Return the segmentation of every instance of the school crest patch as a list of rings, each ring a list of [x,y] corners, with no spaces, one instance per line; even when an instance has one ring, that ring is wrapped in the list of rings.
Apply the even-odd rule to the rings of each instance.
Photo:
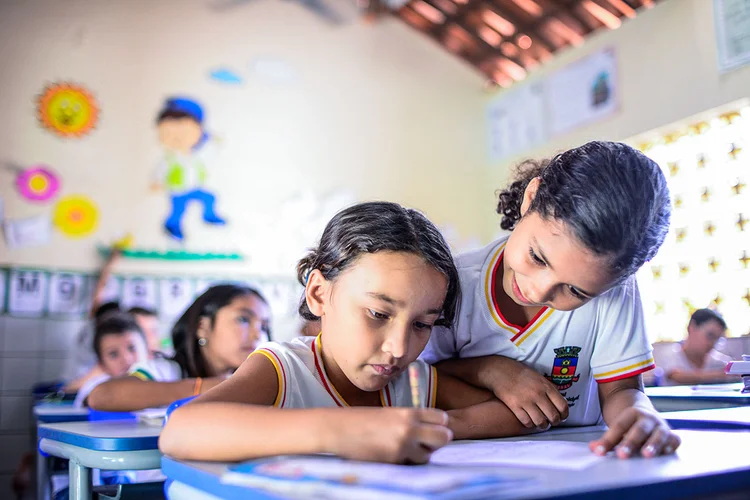
[[[580,375],[576,375],[576,371],[577,363],[581,347],[573,346],[565,346],[554,349],[555,355],[551,375],[544,375],[549,381],[558,386],[559,391],[563,391],[569,389],[573,384],[579,380]]]

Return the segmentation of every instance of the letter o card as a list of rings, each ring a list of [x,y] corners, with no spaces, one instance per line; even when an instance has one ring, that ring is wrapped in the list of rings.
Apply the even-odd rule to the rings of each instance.
[[[49,303],[48,310],[51,315],[74,316],[79,316],[84,314],[88,306],[90,300],[86,291],[86,276],[67,273],[53,273],[50,278],[49,293]]]

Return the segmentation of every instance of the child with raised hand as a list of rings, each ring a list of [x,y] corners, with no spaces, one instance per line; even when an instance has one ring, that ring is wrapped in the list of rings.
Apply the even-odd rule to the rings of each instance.
[[[261,338],[269,334],[270,310],[264,297],[256,290],[248,287],[230,284],[211,286],[195,301],[175,324],[172,331],[172,339],[175,352],[172,358],[158,356],[132,366],[128,376],[110,380],[96,387],[88,397],[89,406],[97,410],[123,412],[166,406],[179,399],[201,394],[226,379],[256,347]]]
[[[655,255],[667,235],[671,210],[667,182],[657,164],[625,144],[610,142],[592,142],[563,153],[547,162],[523,162],[512,185],[500,192],[497,212],[502,216],[501,227],[513,233],[480,250],[457,257],[464,299],[454,327],[436,329],[423,356],[429,363],[443,360],[439,368],[472,384],[492,390],[526,426],[544,428],[564,422],[568,425],[593,425],[603,419],[610,429],[589,445],[594,452],[602,455],[615,448],[620,459],[638,455],[650,457],[673,452],[681,443],[644,394],[640,373],[654,368],[652,350],[645,332],[643,310],[633,274]]]
[[[488,393],[441,374],[425,363],[418,360],[423,408],[413,408],[407,366],[420,355],[435,325],[451,326],[460,294],[458,276],[449,248],[436,227],[418,212],[393,203],[373,202],[359,204],[339,212],[326,226],[319,244],[298,264],[298,280],[306,287],[299,313],[310,322],[320,319],[321,331],[317,337],[301,337],[288,342],[263,344],[247,359],[233,377],[172,414],[160,438],[160,450],[181,459],[233,461],[282,454],[330,453],[353,459],[403,463],[425,463],[432,452],[455,438],[477,438],[521,433],[525,430],[506,407]]]

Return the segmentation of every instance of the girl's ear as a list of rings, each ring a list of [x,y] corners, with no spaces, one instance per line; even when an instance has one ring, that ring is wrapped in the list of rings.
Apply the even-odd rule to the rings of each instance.
[[[525,190],[520,210],[521,216],[524,216],[528,210],[532,202],[535,197],[541,181],[541,177],[535,177],[530,181]]]
[[[211,320],[207,317],[204,316],[199,319],[199,321],[196,334],[198,339],[202,338],[206,338],[206,339],[210,336],[211,332]]]
[[[321,318],[324,316],[325,303],[329,293],[330,286],[330,282],[324,278],[320,270],[316,269],[309,273],[305,290],[305,297],[308,307],[313,314]]]

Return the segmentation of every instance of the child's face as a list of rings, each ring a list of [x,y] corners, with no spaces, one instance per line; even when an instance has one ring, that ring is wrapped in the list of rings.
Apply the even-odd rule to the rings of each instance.
[[[713,350],[717,342],[724,337],[726,332],[719,322],[712,320],[706,321],[698,326],[692,319],[688,326],[688,336],[687,343],[693,351],[706,355]]]
[[[100,348],[100,363],[105,372],[113,377],[120,377],[126,375],[129,369],[138,359],[138,343],[143,342],[140,333],[132,331],[121,334],[114,334],[106,335],[101,339]]]
[[[546,220],[534,212],[528,212],[528,208],[536,192],[533,180],[526,192],[521,210],[524,215],[509,237],[503,255],[503,290],[515,302],[524,307],[546,306],[559,310],[573,310],[609,289],[615,281],[606,258],[596,255],[583,246],[564,224],[553,219]]]
[[[333,370],[339,369],[355,386],[364,391],[377,391],[397,376],[422,352],[429,339],[432,326],[440,314],[447,290],[447,280],[442,274],[420,257],[410,253],[384,251],[362,256],[333,282],[326,281],[318,271],[313,271],[316,283],[323,283],[317,291],[310,290],[313,277],[308,281],[308,305],[311,305],[310,292],[314,295],[313,313],[321,317],[323,335],[324,357],[327,365],[334,364]]]
[[[203,134],[201,125],[191,118],[186,117],[184,118],[167,118],[162,120],[158,125],[159,140],[162,146],[168,150],[181,153],[186,155],[191,153],[194,146],[197,145]]]
[[[222,372],[239,367],[242,363],[255,349],[260,341],[264,340],[270,324],[270,308],[255,295],[250,294],[236,298],[217,312],[212,330],[205,336],[208,341],[206,347],[208,358],[214,365],[214,370]]]

